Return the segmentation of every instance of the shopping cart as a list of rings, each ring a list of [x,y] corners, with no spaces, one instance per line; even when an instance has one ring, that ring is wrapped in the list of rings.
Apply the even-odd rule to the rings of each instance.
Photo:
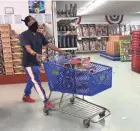
[[[68,58],[65,56],[59,56],[54,59],[48,62],[44,63],[44,67],[46,75],[48,80],[48,84],[50,89],[50,94],[48,99],[50,100],[53,91],[62,93],[61,98],[53,100],[51,101],[56,105],[53,110],[59,111],[66,114],[71,115],[75,117],[82,118],[83,120],[83,125],[87,128],[89,127],[91,122],[93,123],[97,123],[104,119],[111,114],[109,110],[105,108],[87,101],[84,96],[91,96],[95,95],[112,87],[112,69],[111,67],[95,63],[91,63],[91,67],[86,70],[88,71],[82,71],[76,70],[72,64],[71,64],[70,57]],[[49,115],[50,109],[47,109],[43,111],[47,115]],[[65,68],[64,65],[66,64],[70,64],[70,68]],[[92,72],[91,74],[90,70],[93,68],[96,69],[96,72]]]

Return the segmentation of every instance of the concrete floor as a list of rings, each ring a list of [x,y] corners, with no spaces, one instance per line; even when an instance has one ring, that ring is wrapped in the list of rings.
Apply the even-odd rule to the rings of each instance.
[[[139,119],[140,115],[140,78],[139,74],[137,74],[131,71],[131,65],[128,61],[128,63],[115,62],[102,58],[98,55],[92,55],[92,60],[96,62],[102,63],[113,67],[113,85],[112,89],[110,89],[102,93],[97,95],[90,98],[88,98],[92,100],[96,103],[110,109],[112,114],[106,120],[106,124],[103,126],[99,124],[91,124],[90,128],[85,129],[82,124],[82,120],[62,114],[58,112],[52,112],[50,116],[45,116],[42,111],[43,105],[33,88],[32,96],[38,101],[36,103],[32,104],[23,103],[21,100],[23,93],[23,91],[25,84],[9,85],[0,85],[0,131],[140,131],[140,123]],[[48,95],[49,92],[47,88],[47,83],[43,83],[45,89]],[[55,94],[55,96],[59,94]]]

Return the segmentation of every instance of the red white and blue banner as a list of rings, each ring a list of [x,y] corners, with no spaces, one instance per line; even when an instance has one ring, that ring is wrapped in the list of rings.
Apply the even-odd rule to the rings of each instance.
[[[79,16],[76,21],[76,23],[77,25],[81,23],[82,16]]]
[[[106,21],[110,24],[121,24],[123,20],[123,17],[125,16],[121,15],[105,15],[105,17]]]

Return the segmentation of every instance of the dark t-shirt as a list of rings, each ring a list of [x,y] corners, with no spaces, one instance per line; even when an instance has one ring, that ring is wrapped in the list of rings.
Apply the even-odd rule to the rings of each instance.
[[[42,46],[44,46],[48,44],[49,43],[47,39],[40,33],[38,32],[35,34],[33,34],[30,30],[26,30],[28,31],[23,32],[20,37],[20,42],[23,49],[23,56],[22,63],[24,67],[34,66],[38,65],[38,60],[37,62],[36,57],[31,55],[26,51],[25,47],[26,45],[30,45],[33,50],[39,54],[42,54]]]

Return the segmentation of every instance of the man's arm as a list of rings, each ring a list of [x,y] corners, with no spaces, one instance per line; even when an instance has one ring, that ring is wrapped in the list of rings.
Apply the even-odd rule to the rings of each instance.
[[[43,41],[42,40],[42,45],[48,47],[52,50],[59,52],[61,54],[66,54],[66,53],[55,46],[54,44],[50,43],[49,42],[45,37],[41,34]]]
[[[35,56],[37,53],[33,50],[32,49],[30,45],[26,45],[24,46],[27,52],[32,55]]]
[[[48,47],[52,50],[59,52],[60,54],[64,54],[64,51],[63,51],[58,48],[53,44],[49,43],[48,45],[47,43],[47,47]]]
[[[33,56],[35,56],[37,60],[37,61],[41,61],[40,60],[42,57],[42,55],[37,53],[32,49],[30,45],[25,45],[27,46],[24,46],[27,52]]]

